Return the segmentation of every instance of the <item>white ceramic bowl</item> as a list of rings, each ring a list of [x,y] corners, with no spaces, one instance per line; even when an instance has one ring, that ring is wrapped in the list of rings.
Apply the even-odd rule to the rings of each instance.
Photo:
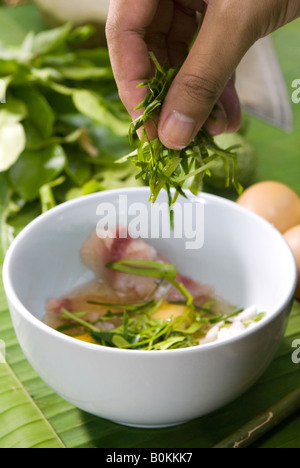
[[[38,7],[44,12],[61,22],[67,22],[69,21],[75,24],[81,24],[87,22],[105,23],[107,17],[109,6],[109,0],[34,0]]]
[[[156,239],[150,240],[181,272],[206,283],[215,285],[217,292],[242,308],[254,304],[267,314],[255,327],[227,340],[186,349],[159,351],[122,350],[103,347],[72,339],[50,328],[41,321],[47,299],[60,296],[74,287],[91,279],[91,274],[81,263],[79,255],[80,247],[99,221],[99,203],[113,203],[119,213],[120,195],[127,196],[128,206],[140,201],[150,214],[149,191],[146,187],[100,193],[67,202],[39,217],[21,232],[10,248],[5,260],[3,272],[4,284],[14,326],[20,344],[29,361],[40,377],[62,397],[78,407],[93,414],[122,424],[143,427],[160,427],[180,424],[213,411],[232,401],[248,389],[264,372],[276,352],[290,312],[297,274],[294,258],[282,235],[266,221],[234,203],[212,195],[203,194],[198,198],[192,197],[189,202],[180,196],[179,205],[200,203],[204,208],[204,246],[196,250],[185,250],[186,239]],[[165,203],[165,193],[158,200]],[[123,204],[121,215],[127,214]],[[144,215],[143,223],[148,221]]]

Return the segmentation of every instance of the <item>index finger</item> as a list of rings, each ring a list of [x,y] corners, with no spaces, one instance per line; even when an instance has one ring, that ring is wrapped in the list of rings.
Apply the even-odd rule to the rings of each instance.
[[[111,0],[106,27],[106,33],[112,68],[116,81],[121,99],[130,115],[134,119],[138,116],[140,112],[134,110],[144,99],[146,91],[144,88],[137,88],[138,84],[145,81],[151,77],[152,65],[149,58],[147,45],[144,40],[147,28],[150,26],[156,12],[160,0]]]

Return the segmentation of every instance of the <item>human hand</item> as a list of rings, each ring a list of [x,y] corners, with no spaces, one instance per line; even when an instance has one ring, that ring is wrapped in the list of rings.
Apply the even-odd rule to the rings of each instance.
[[[234,132],[239,128],[241,116],[240,104],[234,85],[235,70],[243,57],[256,40],[269,34],[280,27],[300,16],[300,0],[111,0],[106,30],[112,66],[119,91],[120,97],[133,120],[139,116],[141,111],[136,111],[135,107],[142,102],[147,91],[143,88],[137,88],[138,84],[147,80],[153,75],[153,66],[149,57],[149,51],[153,52],[161,63],[168,61],[170,66],[180,65],[181,68],[168,93],[161,111],[158,124],[158,135],[163,144],[169,148],[180,149],[188,145],[203,126],[213,135],[225,132]],[[199,32],[189,52],[189,47],[199,27]],[[200,12],[200,28],[198,21]]]

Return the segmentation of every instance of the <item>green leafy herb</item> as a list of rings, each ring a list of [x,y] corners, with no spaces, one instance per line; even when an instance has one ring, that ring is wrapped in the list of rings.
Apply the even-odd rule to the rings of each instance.
[[[150,201],[154,204],[162,188],[167,191],[172,216],[172,208],[179,194],[186,196],[184,189],[187,185],[192,193],[198,194],[202,186],[203,177],[210,175],[210,170],[222,161],[227,169],[233,165],[232,172],[228,172],[227,184],[233,184],[238,193],[242,193],[242,187],[237,179],[237,156],[235,146],[223,149],[216,144],[213,137],[208,134],[205,130],[201,129],[193,141],[184,150],[175,150],[166,148],[158,138],[150,142],[146,127],[150,122],[157,128],[157,117],[171,84],[179,69],[163,67],[157,60],[154,55],[149,53],[156,69],[155,76],[139,86],[146,86],[150,89],[144,100],[136,109],[143,109],[142,115],[130,125],[129,135],[131,142],[135,141],[139,129],[142,133],[136,150],[120,160],[120,162],[131,161],[138,169],[137,179],[141,178],[149,184],[151,191]],[[171,188],[175,188],[175,194],[171,195]]]
[[[90,50],[85,47],[85,40],[95,33],[94,28],[88,25],[74,27],[69,23],[56,28],[36,32],[23,30],[13,36],[15,40],[11,43],[12,36],[1,33],[0,56],[0,79],[2,83],[0,101],[0,172],[7,184],[10,197],[5,207],[6,221],[11,226],[24,226],[23,220],[29,221],[41,213],[67,200],[94,192],[123,187],[144,185],[143,181],[135,178],[137,171],[129,162],[116,167],[115,160],[131,149],[128,138],[129,117],[120,100],[111,67],[107,47],[97,47]]]
[[[126,274],[157,278],[160,285],[162,281],[167,281],[181,292],[184,300],[178,304],[169,303],[165,297],[156,300],[152,298],[144,302],[124,304],[113,304],[88,300],[88,304],[99,305],[99,316],[93,324],[84,319],[85,311],[73,313],[65,309],[61,310],[61,318],[67,320],[66,324],[60,326],[58,330],[73,336],[87,332],[97,344],[104,346],[126,349],[153,350],[163,350],[197,346],[201,339],[205,337],[210,328],[218,324],[222,327],[230,326],[232,321],[242,310],[216,315],[213,309],[215,301],[209,301],[201,307],[195,306],[193,298],[183,285],[176,282],[177,271],[174,265],[164,264],[158,262],[141,260],[123,260],[108,264],[107,268]],[[174,309],[174,316],[170,316],[167,320],[159,317],[159,309],[165,305],[172,305]],[[246,325],[261,319],[264,314],[260,314]],[[102,324],[110,324],[110,330],[102,329]],[[181,306],[180,313],[176,312],[177,305]]]
[[[106,267],[120,272],[141,276],[148,276],[157,278],[169,281],[172,285],[177,288],[186,300],[187,306],[193,306],[193,298],[187,289],[183,285],[178,283],[176,280],[178,273],[174,265],[166,264],[153,261],[143,260],[129,260],[123,259],[119,261],[114,263],[109,263]]]
[[[96,325],[86,321],[81,317],[87,312],[77,313],[72,313],[63,308],[61,312],[61,318],[69,321],[57,329],[74,337],[83,333],[87,333],[94,339],[95,343],[105,346],[127,349],[150,350],[162,350],[183,348],[197,346],[202,338],[204,338],[209,329],[219,323],[221,328],[226,326],[223,322],[226,318],[225,314],[212,319],[213,311],[209,315],[205,309],[186,307],[182,315],[165,320],[153,317],[154,312],[163,304],[157,300],[155,307],[143,305],[140,309],[138,304],[130,310],[128,305],[123,306],[117,305],[122,311],[113,313],[109,311],[98,319]],[[111,331],[103,331],[101,328],[101,322],[118,323],[122,320],[122,325],[116,325]],[[77,334],[72,333],[73,328],[77,330]],[[109,305],[110,310],[114,305]],[[227,326],[231,325],[229,320]]]

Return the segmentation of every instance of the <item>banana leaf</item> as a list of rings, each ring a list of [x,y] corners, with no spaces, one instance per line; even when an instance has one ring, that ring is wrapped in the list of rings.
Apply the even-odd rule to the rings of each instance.
[[[210,448],[222,445],[222,441],[234,437],[244,427],[274,406],[300,387],[300,364],[294,363],[292,357],[294,340],[300,337],[300,304],[295,302],[286,333],[279,350],[269,368],[256,384],[240,398],[218,411],[180,426],[162,429],[140,429],[124,427],[83,412],[62,399],[39,378],[26,359],[17,341],[11,321],[3,288],[0,286],[0,448],[145,448]],[[300,194],[300,105],[294,104],[295,128],[292,134],[288,134],[250,117],[248,138],[257,151],[259,162],[254,181],[269,179],[279,180],[288,184]],[[295,411],[284,421],[252,443],[251,448],[300,448],[300,411]],[[274,34],[274,41],[277,48],[288,86],[300,73],[297,67],[300,22],[297,21]],[[0,258],[2,262],[9,239],[9,233],[1,233]],[[32,8],[34,21],[38,23],[36,10],[30,5],[26,5],[26,30],[30,27],[30,16],[28,8]],[[5,193],[1,193],[0,218],[5,217]],[[17,226],[16,232],[23,226]]]

